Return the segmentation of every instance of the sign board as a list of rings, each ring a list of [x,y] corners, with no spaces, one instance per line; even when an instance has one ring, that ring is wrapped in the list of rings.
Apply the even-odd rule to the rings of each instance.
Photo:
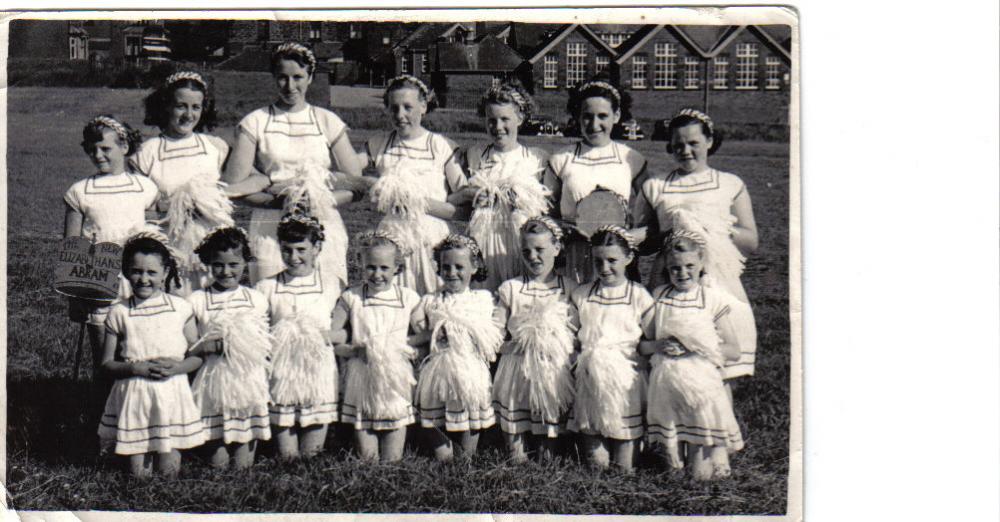
[[[118,295],[119,274],[121,269],[122,247],[116,244],[107,242],[94,244],[85,237],[66,237],[62,242],[56,267],[54,287],[57,292],[67,296],[98,301],[111,301]]]

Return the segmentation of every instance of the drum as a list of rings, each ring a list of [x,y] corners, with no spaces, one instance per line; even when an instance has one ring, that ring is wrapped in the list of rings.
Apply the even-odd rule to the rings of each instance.
[[[113,301],[118,294],[119,276],[121,269],[122,247],[113,243],[94,243],[83,237],[69,237],[62,241],[55,273],[54,289],[59,293],[71,297],[106,303]]]
[[[618,225],[626,228],[628,219],[628,202],[612,191],[599,187],[577,203],[576,227],[588,238],[594,234],[599,228],[605,225]]]

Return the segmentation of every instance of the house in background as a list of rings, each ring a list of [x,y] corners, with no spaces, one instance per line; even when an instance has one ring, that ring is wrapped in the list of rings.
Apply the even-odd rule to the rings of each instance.
[[[130,64],[144,66],[169,60],[171,54],[169,33],[161,20],[128,21],[116,20],[30,20],[18,19],[10,23],[9,55],[11,59],[31,58],[36,59],[71,60],[87,61],[98,64]]]
[[[487,90],[505,80],[515,77],[517,69],[523,61],[522,57],[502,40],[502,31],[498,31],[473,42],[439,42],[433,48],[431,82],[441,105],[456,108],[473,108],[477,107],[481,97]]]
[[[544,90],[567,89],[598,75],[608,74],[611,61],[619,54],[588,26],[580,24],[566,24],[540,41],[531,51],[523,55],[524,60],[517,70],[517,76],[529,92],[536,93]]]

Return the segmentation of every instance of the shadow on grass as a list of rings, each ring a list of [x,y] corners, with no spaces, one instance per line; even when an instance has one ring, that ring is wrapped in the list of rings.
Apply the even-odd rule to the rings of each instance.
[[[88,380],[76,380],[68,376],[12,378],[7,383],[8,429],[8,454],[25,453],[47,463],[84,464],[93,463],[97,454],[97,419],[103,408],[103,399],[97,399],[99,395],[106,397],[107,393]]]

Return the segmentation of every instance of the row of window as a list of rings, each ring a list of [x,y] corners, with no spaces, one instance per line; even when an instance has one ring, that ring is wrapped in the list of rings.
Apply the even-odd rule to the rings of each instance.
[[[425,53],[413,53],[413,63],[420,63],[420,73],[425,74],[430,71],[429,55]],[[412,74],[411,69],[411,63],[409,58],[407,55],[403,55],[401,62],[401,74]]]
[[[653,89],[677,89],[680,81],[684,89],[701,89],[700,59],[692,56],[684,57],[683,62],[678,62],[678,44],[661,42],[654,45]],[[758,89],[759,45],[755,43],[738,43],[736,49],[735,89]],[[566,47],[566,86],[570,87],[583,81],[587,76],[587,49],[584,43],[568,43]],[[648,56],[635,54],[632,58],[631,88],[636,89],[648,89]],[[712,59],[712,69],[711,84],[714,89],[729,89],[728,78],[730,60],[728,56],[718,56]],[[765,59],[765,89],[780,89],[781,77],[780,58],[768,55]],[[557,88],[558,80],[559,59],[557,55],[546,54],[543,64],[543,88]],[[595,59],[595,75],[600,73],[609,65],[609,56],[599,54]],[[680,65],[682,74],[678,74]]]

